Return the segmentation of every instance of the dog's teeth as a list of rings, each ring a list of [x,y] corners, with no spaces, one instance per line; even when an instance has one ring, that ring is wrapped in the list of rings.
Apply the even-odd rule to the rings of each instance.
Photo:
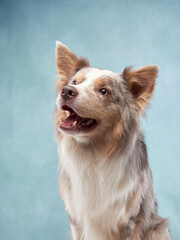
[[[81,125],[84,126],[88,127],[94,123],[94,120],[93,119],[89,119],[89,120],[81,122]]]
[[[85,123],[83,122],[80,124],[83,126],[85,126]]]
[[[91,119],[86,122],[86,126],[88,126],[92,124],[93,123],[93,119]]]
[[[81,123],[82,126],[86,126],[87,127],[91,125],[92,123],[93,125],[94,120],[93,119],[89,119],[86,123],[86,121]]]
[[[77,123],[77,121],[73,122],[72,126],[75,127]]]
[[[92,118],[90,121],[90,124],[93,124],[94,122],[94,120]]]

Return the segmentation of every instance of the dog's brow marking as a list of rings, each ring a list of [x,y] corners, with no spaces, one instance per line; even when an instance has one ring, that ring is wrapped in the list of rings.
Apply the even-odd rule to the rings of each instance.
[[[81,72],[82,73],[78,73],[76,77],[75,76],[75,80],[79,83],[78,84],[83,82],[85,79],[85,74]]]
[[[96,89],[101,86],[105,86],[106,84],[106,79],[102,77],[98,78],[95,80],[94,86],[94,89]]]

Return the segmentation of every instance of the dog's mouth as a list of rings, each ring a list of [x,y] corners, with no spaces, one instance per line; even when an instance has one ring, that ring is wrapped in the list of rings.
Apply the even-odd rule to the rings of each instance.
[[[78,115],[73,109],[66,105],[64,105],[63,104],[62,109],[69,112],[70,114],[67,118],[62,121],[60,125],[60,129],[70,131],[86,131],[94,129],[98,124],[97,120],[90,118],[84,118]]]

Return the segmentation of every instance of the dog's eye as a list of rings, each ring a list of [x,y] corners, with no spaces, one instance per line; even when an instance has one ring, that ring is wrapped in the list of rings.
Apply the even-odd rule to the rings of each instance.
[[[103,95],[108,95],[109,93],[109,91],[107,89],[103,88],[98,91]]]
[[[73,82],[73,85],[77,85],[77,81],[75,79]]]

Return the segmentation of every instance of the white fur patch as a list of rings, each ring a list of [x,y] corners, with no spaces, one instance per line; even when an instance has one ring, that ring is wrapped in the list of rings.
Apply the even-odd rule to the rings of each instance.
[[[87,240],[105,240],[104,236],[106,235],[108,240],[111,234],[110,230],[114,232],[118,232],[118,221],[125,213],[127,201],[129,195],[137,185],[136,178],[132,178],[126,173],[122,171],[124,169],[123,165],[126,160],[124,155],[123,159],[116,158],[109,162],[106,158],[101,159],[99,155],[93,153],[93,149],[85,150],[77,146],[73,138],[65,136],[62,143],[61,150],[61,166],[63,167],[70,177],[72,186],[72,191],[70,196],[68,196],[65,202],[67,210],[73,217],[75,216],[77,221],[83,226],[85,238]]]

